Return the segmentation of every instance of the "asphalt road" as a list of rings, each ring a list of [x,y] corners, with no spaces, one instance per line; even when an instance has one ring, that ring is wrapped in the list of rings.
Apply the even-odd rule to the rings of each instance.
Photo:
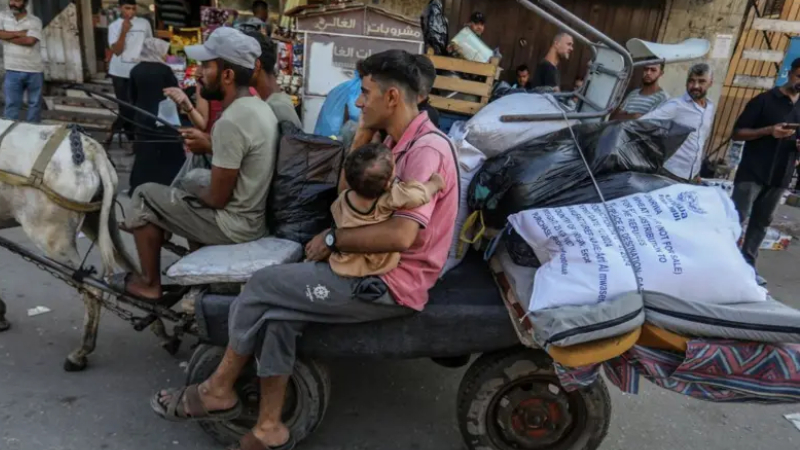
[[[150,411],[148,399],[159,388],[181,384],[185,376],[180,365],[190,357],[187,345],[176,358],[159,349],[156,339],[147,332],[137,333],[108,312],[103,317],[97,351],[91,356],[89,369],[82,373],[64,373],[61,368],[65,356],[77,345],[83,312],[79,297],[70,289],[5,250],[0,251],[0,295],[8,302],[13,329],[0,335],[0,450],[123,450],[220,449],[196,426],[163,422]],[[315,435],[299,447],[303,450],[452,450],[463,449],[455,418],[455,395],[463,370],[446,370],[426,360],[402,362],[363,363],[356,361],[330,361],[333,392],[326,419]],[[610,386],[614,407],[610,433],[601,449],[696,450],[794,450],[800,448],[800,433],[782,415],[800,411],[800,405],[781,406],[721,405],[689,399],[657,388],[644,381],[639,396],[623,395]],[[770,281],[774,295],[799,308],[797,271],[800,255],[800,242],[786,252],[767,252],[762,259],[762,272]],[[52,312],[28,318],[26,309],[46,305]],[[27,243],[20,230],[6,230],[0,234]]]

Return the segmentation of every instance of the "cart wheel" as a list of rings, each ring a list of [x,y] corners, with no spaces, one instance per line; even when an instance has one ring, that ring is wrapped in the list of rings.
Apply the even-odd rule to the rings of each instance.
[[[289,382],[282,419],[298,443],[309,437],[322,421],[328,405],[331,391],[329,376],[326,367],[312,360],[305,360],[297,358],[295,370]],[[225,422],[199,422],[200,427],[216,441],[225,446],[234,444],[256,424],[260,394],[259,382],[254,364],[249,364],[236,383],[236,391],[244,406],[243,414],[237,420]],[[214,372],[221,360],[224,352],[223,348],[200,344],[193,355],[188,368],[187,385],[203,382]]]
[[[521,450],[594,450],[598,448],[608,432],[611,412],[611,401],[606,387],[602,379],[585,389],[574,392],[567,392],[561,388],[550,359],[546,352],[524,348],[516,348],[511,350],[483,355],[474,362],[467,371],[459,388],[457,410],[460,429],[468,449]]]

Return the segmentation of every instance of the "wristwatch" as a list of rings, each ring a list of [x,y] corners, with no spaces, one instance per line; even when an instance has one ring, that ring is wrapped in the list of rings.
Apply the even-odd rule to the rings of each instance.
[[[337,247],[336,246],[336,242],[335,229],[331,229],[327,234],[325,237],[325,243],[328,248],[334,253],[339,253],[339,251]]]

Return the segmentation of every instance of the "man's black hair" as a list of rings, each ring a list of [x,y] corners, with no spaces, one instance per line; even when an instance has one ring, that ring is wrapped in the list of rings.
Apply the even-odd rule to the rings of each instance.
[[[376,199],[384,193],[393,173],[393,157],[391,151],[381,143],[370,143],[356,149],[346,157],[344,165],[345,177],[348,184],[357,194],[369,199]]]
[[[484,24],[485,26],[485,17],[483,13],[478,11],[472,13],[469,20],[471,23],[478,24]]]
[[[800,68],[800,58],[796,58],[798,59],[794,59],[791,65],[791,71],[793,72],[798,69]]]
[[[530,71],[528,66],[525,64],[520,64],[516,69],[516,73],[518,74],[522,72],[528,71],[528,72]]]
[[[221,59],[217,60],[219,74],[221,75],[224,70],[232,70],[234,73],[234,82],[237,88],[245,87],[249,87],[253,76],[254,70],[237,65]]]
[[[420,70],[421,78],[421,88],[420,95],[427,97],[430,93],[436,78],[436,70],[432,61],[426,55],[416,55],[417,64]]]
[[[130,5],[133,6],[137,6],[137,4],[136,0],[119,0],[119,5],[122,6]]]
[[[261,54],[259,58],[263,70],[264,70],[269,74],[274,74],[275,67],[277,62],[277,48],[276,43],[269,38],[263,35],[262,33],[254,31],[247,31],[245,34],[255,39],[259,44],[261,48]]]
[[[269,6],[267,2],[263,0],[257,0],[253,2],[252,6],[252,10],[253,12],[257,10],[258,9],[263,8],[267,10],[269,10]]]
[[[393,85],[399,88],[406,95],[406,100],[413,104],[417,103],[417,96],[424,91],[422,71],[415,56],[403,50],[392,49],[371,56],[363,61],[359,68],[362,77],[370,76],[384,91]]]

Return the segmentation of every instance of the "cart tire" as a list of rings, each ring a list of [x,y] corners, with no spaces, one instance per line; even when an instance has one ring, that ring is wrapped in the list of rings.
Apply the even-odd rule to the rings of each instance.
[[[0,299],[0,332],[3,332],[9,330],[11,326],[9,322],[7,321],[5,317],[6,311],[6,306],[2,299]]]
[[[499,352],[481,355],[470,367],[465,374],[458,391],[457,410],[459,426],[467,448],[471,450],[597,450],[608,433],[611,414],[611,401],[605,383],[600,379],[590,387],[574,392],[567,392],[561,387],[553,367],[553,362],[545,352],[526,348],[517,348]]]
[[[294,373],[290,379],[286,402],[282,418],[296,442],[299,443],[309,437],[321,423],[329,403],[331,388],[328,372],[325,366],[315,361],[297,358]],[[236,390],[240,399],[244,404],[244,411],[241,417],[233,421],[221,422],[205,421],[199,423],[200,427],[217,442],[225,446],[234,444],[255,425],[258,414],[259,384],[254,363],[250,364],[236,383]],[[222,359],[225,349],[204,344],[199,346],[192,357],[187,370],[187,385],[201,383],[210,377]]]

